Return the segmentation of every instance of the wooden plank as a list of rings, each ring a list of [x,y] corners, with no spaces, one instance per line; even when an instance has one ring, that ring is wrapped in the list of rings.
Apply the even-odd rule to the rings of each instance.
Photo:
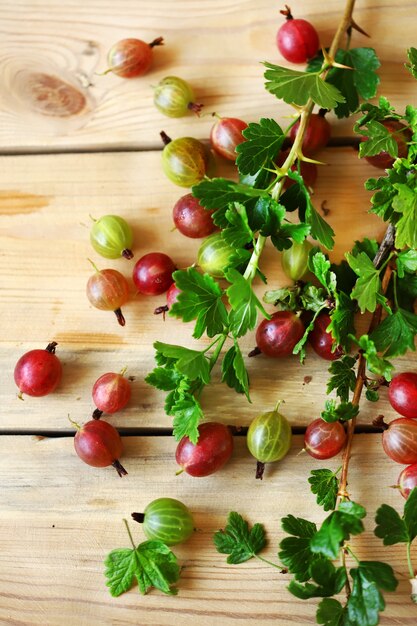
[[[277,545],[284,535],[280,528],[280,518],[290,513],[320,523],[326,515],[315,503],[305,481],[310,469],[324,465],[307,456],[297,456],[302,444],[301,436],[295,437],[292,451],[281,463],[268,467],[263,482],[254,479],[254,462],[246,450],[244,438],[237,436],[234,456],[222,471],[204,479],[194,479],[186,475],[175,476],[174,439],[161,437],[131,437],[125,439],[126,454],[124,460],[130,475],[120,480],[112,469],[95,469],[82,465],[74,453],[71,438],[49,439],[2,436],[0,440],[0,471],[3,487],[0,564],[0,624],[40,625],[75,624],[79,626],[140,624],[144,626],[203,626],[209,622],[212,626],[242,625],[251,620],[262,626],[273,623],[297,625],[314,623],[316,601],[304,602],[294,598],[285,590],[290,578],[255,559],[241,566],[227,566],[224,555],[216,553],[212,540],[213,533],[224,525],[229,510],[236,510],[253,522],[262,522],[267,530],[269,542],[263,556],[277,562]],[[187,543],[173,548],[184,568],[177,597],[165,597],[154,591],[144,598],[134,589],[117,599],[112,599],[105,588],[103,573],[103,559],[110,550],[130,545],[121,519],[141,510],[153,499],[168,495],[182,500],[193,512],[198,530]],[[388,486],[396,481],[400,467],[383,456],[378,435],[359,435],[355,437],[349,482],[352,498],[367,505],[366,533],[352,540],[352,548],[359,558],[366,560],[382,560],[391,564],[400,582],[396,594],[386,594],[387,607],[380,624],[415,625],[415,607],[410,601],[405,550],[403,546],[384,546],[373,534],[375,510],[383,502],[402,510],[403,498]],[[131,527],[137,542],[144,539],[143,532],[132,522]],[[340,459],[331,459],[324,466],[336,469]],[[417,549],[412,547],[412,559],[417,559]]]
[[[192,345],[192,327],[167,316],[166,320],[153,315],[154,308],[164,302],[164,297],[151,298],[136,295],[132,286],[132,301],[125,306],[126,327],[119,327],[113,315],[92,308],[85,297],[85,286],[91,271],[87,257],[93,258],[101,268],[115,267],[129,276],[134,263],[123,260],[109,261],[95,255],[89,244],[89,215],[119,214],[128,220],[135,233],[135,258],[153,250],[166,251],[181,268],[194,262],[199,243],[172,231],[171,207],[184,191],[168,182],[161,173],[159,152],[89,155],[70,155],[2,158],[0,192],[0,281],[3,329],[0,356],[1,371],[7,372],[0,387],[1,429],[6,430],[70,430],[67,414],[83,420],[92,412],[91,389],[94,382],[105,371],[119,371],[124,365],[135,379],[132,384],[133,398],[129,408],[112,419],[120,427],[171,427],[171,419],[163,413],[163,394],[145,385],[143,378],[154,366],[152,343],[156,340]],[[219,418],[234,425],[247,425],[258,413],[271,407],[281,398],[287,401],[286,412],[294,425],[305,425],[318,416],[324,405],[328,363],[311,354],[301,369],[296,358],[273,360],[260,356],[247,361],[252,383],[252,404],[219,383],[219,375],[215,374],[214,394],[210,389],[203,397],[208,419]],[[317,208],[329,197],[327,218],[336,231],[336,244],[333,258],[339,259],[355,239],[365,236],[382,236],[382,225],[375,216],[368,215],[369,194],[363,188],[363,180],[375,173],[374,169],[358,160],[353,149],[330,149],[319,157],[330,164],[321,168],[315,196]],[[58,351],[64,365],[64,380],[57,392],[43,399],[27,397],[24,402],[17,400],[12,373],[16,361],[26,350],[43,347],[53,339],[59,343]],[[278,255],[269,247],[261,266],[269,279],[269,289],[287,285],[289,280],[282,273]],[[368,425],[375,414],[375,405],[365,402],[361,420]],[[244,355],[255,345],[254,332],[242,340]],[[415,368],[414,355],[399,361],[399,369]],[[393,415],[385,400],[376,410]],[[264,287],[259,281],[257,288],[259,295],[263,295]],[[232,175],[232,168],[223,168],[220,173]],[[307,387],[305,377],[313,378]]]
[[[0,50],[0,76],[4,87],[0,107],[0,147],[4,151],[91,149],[120,147],[153,148],[159,145],[159,132],[163,128],[174,136],[191,135],[208,139],[212,118],[208,116],[198,119],[192,116],[177,120],[165,118],[154,108],[152,86],[166,75],[178,75],[190,81],[195,89],[197,100],[204,103],[206,114],[216,111],[222,115],[240,117],[248,122],[271,115],[284,125],[292,111],[287,105],[275,99],[264,90],[261,60],[285,65],[275,46],[275,34],[283,19],[278,12],[280,5],[273,0],[235,0],[156,2],[122,0],[116,4],[108,0],[74,1],[70,6],[49,0],[40,4],[33,0],[22,0],[17,3],[2,3],[0,10],[0,27],[3,34]],[[358,0],[354,19],[373,37],[369,40],[355,31],[353,39],[354,46],[374,46],[382,62],[380,92],[401,108],[416,99],[415,81],[403,67],[406,49],[415,44],[414,27],[415,3],[409,0],[393,3],[386,0]],[[141,79],[125,80],[113,75],[99,76],[107,68],[106,57],[108,49],[119,39],[135,36],[150,41],[162,34],[167,46],[156,50],[153,70]],[[345,0],[335,0],[323,11],[322,2],[307,0],[293,12],[315,24],[324,47],[329,45],[343,10]],[[352,120],[334,121],[334,137],[352,136]],[[66,85],[51,85],[51,78],[63,81]]]

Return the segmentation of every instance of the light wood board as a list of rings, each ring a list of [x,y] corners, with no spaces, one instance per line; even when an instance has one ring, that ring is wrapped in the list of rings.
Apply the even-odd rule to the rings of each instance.
[[[86,257],[92,258],[100,268],[115,267],[130,279],[134,262],[147,252],[158,250],[169,254],[180,268],[195,262],[200,241],[187,238],[172,229],[172,206],[186,190],[174,186],[162,173],[159,152],[87,155],[55,155],[3,157],[0,187],[0,279],[3,332],[1,338],[0,428],[4,430],[69,430],[68,413],[74,418],[85,420],[93,409],[91,395],[92,385],[101,374],[128,366],[128,375],[136,377],[132,383],[133,395],[129,408],[112,418],[118,427],[171,427],[171,420],[163,411],[164,394],[144,384],[144,377],[154,366],[154,352],[152,344],[155,340],[197,346],[205,344],[191,340],[193,324],[184,324],[175,318],[152,315],[155,307],[165,303],[165,296],[151,297],[137,295],[132,282],[132,300],[124,307],[126,327],[119,327],[113,313],[95,310],[86,299],[85,286],[92,269]],[[300,369],[297,357],[270,359],[262,355],[247,361],[251,379],[252,405],[219,382],[219,373],[214,372],[215,393],[209,391],[202,397],[208,419],[221,419],[236,425],[247,425],[258,413],[273,407],[279,399],[287,401],[286,412],[293,425],[304,426],[319,415],[324,406],[328,364],[310,351],[304,367]],[[352,147],[324,150],[319,158],[330,164],[321,166],[314,196],[318,210],[324,200],[329,211],[327,218],[336,233],[336,244],[332,257],[338,261],[356,238],[382,236],[383,223],[368,213],[370,194],[363,189],[363,181],[375,172],[374,168],[360,161]],[[64,369],[63,381],[56,393],[44,398],[18,400],[12,374],[17,359],[29,349],[46,347],[50,340],[56,340]],[[109,213],[121,215],[131,224],[135,234],[134,259],[109,261],[98,256],[89,244],[90,215],[98,217]],[[289,284],[281,269],[280,255],[270,246],[264,254],[260,267],[268,277],[270,289]],[[386,402],[377,407],[364,401],[361,422],[369,425],[376,411],[391,414]],[[241,340],[243,353],[247,354],[255,345],[255,331]],[[412,354],[399,361],[399,369],[413,368],[415,360]],[[232,166],[219,165],[219,174],[234,176]],[[257,290],[261,297],[266,289],[259,280]],[[312,377],[307,385],[305,377]]]
[[[228,626],[252,623],[263,626],[273,623],[278,626],[314,624],[316,601],[297,601],[286,589],[290,577],[254,559],[239,566],[226,565],[225,556],[217,553],[212,542],[213,533],[224,526],[230,509],[238,511],[252,523],[261,522],[266,528],[269,542],[262,555],[277,563],[278,542],[286,535],[280,529],[281,516],[292,514],[320,523],[327,516],[316,504],[305,483],[310,469],[324,466],[337,469],[338,458],[323,463],[298,454],[302,446],[302,437],[296,436],[290,454],[280,463],[267,466],[263,482],[254,479],[254,459],[250,457],[243,437],[235,437],[235,454],[222,471],[202,480],[185,475],[175,476],[174,442],[171,437],[130,437],[124,439],[126,453],[122,460],[130,474],[120,480],[112,468],[96,469],[84,465],[75,455],[71,438],[43,439],[20,437],[0,437],[0,477],[3,485],[0,530],[0,624],[31,626],[73,624],[77,626],[113,625],[170,626]],[[122,519],[134,511],[141,511],[152,499],[163,496],[176,497],[189,506],[195,518],[197,532],[187,543],[172,548],[184,567],[177,597],[166,597],[155,590],[145,597],[140,596],[136,588],[118,598],[111,598],[105,586],[102,561],[111,549],[130,547]],[[402,511],[403,501],[399,493],[391,488],[401,467],[386,458],[375,435],[357,435],[354,445],[349,486],[354,501],[366,503],[368,514],[365,520],[366,533],[354,540],[354,551],[362,560],[384,560],[392,565],[400,582],[397,593],[385,594],[387,606],[380,623],[386,626],[396,624],[411,626],[416,622],[416,607],[411,603],[404,546],[385,547],[373,535],[375,510],[384,502]],[[129,524],[137,542],[145,539],[142,529],[133,522]],[[413,547],[412,558],[417,559],[417,549]]]
[[[189,135],[207,139],[213,122],[209,114],[215,111],[222,115],[239,117],[249,122],[263,116],[276,118],[283,125],[287,124],[291,110],[264,90],[262,61],[288,65],[278,52],[275,41],[277,30],[285,19],[278,13],[284,4],[271,0],[183,1],[167,2],[90,0],[86,3],[22,0],[15,2],[3,2],[0,8],[0,77],[3,87],[0,99],[0,152],[52,150],[132,148],[147,149],[159,146],[159,132],[163,129],[175,137]],[[386,0],[357,0],[355,12],[356,22],[371,35],[370,40],[355,31],[352,46],[374,47],[382,62],[380,93],[389,98],[395,106],[402,108],[416,98],[416,83],[404,68],[406,49],[415,45],[416,6],[412,0],[403,0],[393,3]],[[167,45],[155,50],[153,68],[145,77],[127,80],[113,75],[99,76],[107,67],[106,54],[114,42],[127,37],[137,37],[149,42],[162,34]],[[204,103],[206,115],[199,119],[192,115],[178,120],[164,117],[153,105],[153,86],[166,75],[178,75],[193,84],[197,101]],[[318,32],[322,46],[329,46],[344,6],[344,0],[335,0],[325,5],[314,0],[291,4],[294,15],[311,20]],[[352,120],[334,121],[333,137],[352,137]],[[71,88],[66,92],[45,88],[45,76],[58,78]],[[46,103],[50,111],[45,114]],[[35,100],[40,93],[43,99]]]

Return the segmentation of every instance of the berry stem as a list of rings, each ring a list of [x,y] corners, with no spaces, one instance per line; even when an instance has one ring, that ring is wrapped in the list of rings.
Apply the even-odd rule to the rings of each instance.
[[[93,411],[92,416],[92,418],[95,420],[99,420],[101,417],[103,413],[103,411],[102,411],[97,408]]]
[[[145,516],[143,513],[133,512],[131,515],[132,519],[138,523],[142,523],[144,522]]]
[[[204,105],[192,102],[189,102],[187,106],[188,109],[193,112],[194,112],[198,117]]]
[[[262,480],[263,478],[264,471],[265,467],[265,463],[261,462],[262,461],[257,461],[256,471],[256,475],[255,478],[258,479]]]
[[[133,252],[129,249],[125,249],[122,251],[122,255],[125,259],[129,260],[133,258]]]
[[[55,350],[58,343],[53,341],[47,345],[46,350],[47,351],[50,353],[55,354]]]
[[[119,308],[114,311],[118,322],[121,326],[125,326],[125,319],[120,308]]]
[[[136,546],[133,540],[132,534],[131,534],[129,526],[127,521],[124,517],[123,520],[123,521],[126,527],[130,540],[134,550],[136,550]]]
[[[163,38],[164,37],[159,37],[155,39],[150,43],[148,44],[150,48],[152,48],[156,46],[159,46],[164,45]]]
[[[160,134],[160,138],[161,136],[162,141],[165,146],[169,144],[172,140],[165,132],[166,131],[161,131]]]
[[[347,429],[347,441],[343,456],[343,462],[338,494],[341,499],[350,498],[347,491],[348,471],[354,432],[356,421],[356,417],[348,422]],[[354,406],[358,407],[366,378],[366,360],[362,351],[360,351],[356,378],[356,382],[352,402]],[[385,252],[388,248],[388,242],[393,236],[392,229],[388,227],[378,251],[374,259],[374,264],[377,268],[385,257]],[[379,304],[372,316],[368,331],[370,335],[380,322],[382,311],[382,305]],[[385,269],[381,289],[382,293],[386,293],[392,273],[392,268],[389,263]],[[384,253],[380,254],[380,249],[384,249]]]
[[[118,460],[115,460],[112,464],[112,465],[116,470],[120,478],[121,477],[122,477],[128,474],[128,473]]]

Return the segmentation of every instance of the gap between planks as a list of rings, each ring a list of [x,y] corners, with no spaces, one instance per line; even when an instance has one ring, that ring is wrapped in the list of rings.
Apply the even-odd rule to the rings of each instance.
[[[161,152],[164,147],[161,143],[155,143],[148,147],[136,146],[129,143],[129,145],[122,145],[93,148],[78,148],[74,149],[58,146],[54,148],[43,149],[41,146],[33,149],[23,148],[6,149],[0,150],[0,157],[48,155],[58,155],[63,154],[67,155],[88,154],[117,153],[126,153],[130,152],[134,153],[149,152]],[[349,147],[358,148],[360,141],[358,138],[346,137],[337,137],[329,140],[327,148],[334,148]],[[209,145],[209,140],[199,140],[204,144]]]

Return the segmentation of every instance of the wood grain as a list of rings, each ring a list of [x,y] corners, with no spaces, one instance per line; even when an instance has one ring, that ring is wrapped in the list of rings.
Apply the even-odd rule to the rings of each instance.
[[[22,624],[26,626],[68,624],[80,626],[140,624],[144,626],[204,626],[239,626],[251,621],[261,626],[273,623],[279,626],[313,624],[316,604],[295,599],[286,590],[290,577],[254,559],[240,566],[227,566],[224,555],[216,553],[212,540],[213,532],[224,526],[229,510],[237,510],[252,523],[259,521],[266,526],[269,542],[263,556],[277,562],[277,545],[284,535],[280,528],[280,518],[290,513],[320,523],[326,515],[316,504],[306,485],[307,472],[323,463],[297,455],[302,446],[301,437],[295,437],[292,451],[281,463],[268,466],[263,482],[254,479],[254,460],[248,456],[243,437],[235,437],[235,453],[228,465],[220,472],[204,479],[194,479],[186,475],[175,477],[174,440],[162,437],[126,437],[124,463],[130,474],[121,480],[112,469],[95,469],[81,464],[74,452],[71,438],[46,439],[2,436],[0,440],[0,477],[3,487],[0,564],[0,624]],[[184,567],[177,597],[166,597],[155,591],[142,598],[135,589],[113,600],[105,589],[102,560],[110,550],[130,545],[121,519],[141,510],[153,499],[167,495],[180,499],[192,510],[198,531],[186,544],[172,548]],[[372,534],[376,509],[383,501],[401,511],[404,502],[399,494],[388,487],[396,481],[399,467],[383,455],[377,435],[360,435],[355,438],[349,485],[353,499],[367,505],[366,532],[351,544],[359,559],[389,561],[400,581],[396,594],[386,594],[387,607],[380,624],[410,626],[415,624],[416,609],[409,598],[405,549],[401,546],[384,547]],[[132,522],[131,527],[137,542],[145,539],[142,531]],[[335,469],[340,460],[334,459],[324,464]],[[411,558],[417,558],[415,546]]]
[[[92,411],[91,389],[95,380],[105,371],[118,371],[127,365],[129,375],[134,377],[132,402],[126,410],[113,418],[115,424],[124,428],[143,427],[148,428],[171,427],[171,420],[163,411],[164,394],[144,384],[144,377],[154,366],[152,342],[157,340],[188,345],[201,345],[191,339],[192,327],[170,317],[153,316],[154,307],[165,303],[165,296],[149,297],[136,295],[132,284],[132,300],[124,308],[127,326],[120,328],[113,314],[92,309],[85,296],[85,285],[92,271],[86,257],[93,258],[100,268],[116,267],[130,278],[134,260],[155,249],[171,255],[179,268],[194,263],[199,242],[172,231],[172,206],[185,191],[176,187],[162,176],[159,152],[91,155],[70,155],[5,157],[1,160],[2,178],[0,185],[0,280],[3,332],[1,336],[0,364],[3,378],[0,388],[1,430],[71,430],[66,414],[83,421]],[[214,374],[214,389],[204,394],[203,401],[208,419],[221,419],[234,425],[247,425],[260,411],[267,410],[283,398],[287,404],[285,411],[293,425],[306,425],[323,410],[328,363],[311,354],[301,370],[296,358],[272,360],[262,356],[247,360],[252,384],[252,404],[219,383],[219,373]],[[321,166],[315,196],[316,207],[326,200],[329,211],[327,218],[337,233],[333,258],[339,260],[355,239],[365,236],[381,236],[383,227],[376,217],[368,214],[369,194],[363,188],[363,180],[374,172],[373,168],[359,161],[351,148],[325,150],[319,157],[332,165]],[[64,378],[58,391],[43,399],[26,397],[23,402],[17,399],[12,369],[22,353],[30,349],[45,347],[51,339],[59,342],[58,353],[63,362]],[[96,217],[114,212],[126,218],[132,226],[135,234],[135,259],[110,261],[98,257],[89,244],[89,214]],[[268,247],[260,266],[269,278],[269,289],[289,284],[280,267],[279,253]],[[369,424],[377,411],[393,415],[385,400],[378,407],[365,401],[360,423]],[[241,340],[244,355],[254,347],[255,336],[254,331]],[[399,362],[399,369],[414,367],[415,357],[409,356]],[[219,173],[232,176],[232,168],[221,166]],[[261,297],[265,289],[260,281],[256,287]]]
[[[122,0],[116,3],[105,0],[65,3],[20,0],[2,3],[0,10],[0,76],[3,86],[0,103],[0,148],[2,152],[124,148],[147,149],[159,146],[159,130],[164,129],[175,137],[183,135],[208,138],[212,120],[210,115],[172,120],[159,113],[153,105],[152,86],[166,75],[178,75],[190,81],[207,115],[215,111],[222,115],[240,117],[248,122],[272,116],[285,126],[293,110],[264,91],[261,61],[286,64],[277,51],[274,37],[283,20],[275,0],[235,0],[156,2]],[[355,32],[353,46],[374,46],[382,62],[380,92],[401,108],[416,99],[415,81],[403,67],[406,49],[415,44],[415,3],[411,0],[393,3],[386,0],[358,0],[355,12],[355,20],[371,35],[371,40]],[[149,42],[159,35],[164,35],[166,46],[156,50],[153,68],[147,76],[137,79],[125,80],[113,75],[99,76],[107,68],[106,55],[110,47],[119,39],[135,36]],[[293,6],[294,13],[313,22],[325,47],[329,45],[344,7],[344,0],[335,0],[323,10],[323,5],[313,0],[307,0],[299,7]],[[334,121],[334,137],[352,137],[352,120]]]

